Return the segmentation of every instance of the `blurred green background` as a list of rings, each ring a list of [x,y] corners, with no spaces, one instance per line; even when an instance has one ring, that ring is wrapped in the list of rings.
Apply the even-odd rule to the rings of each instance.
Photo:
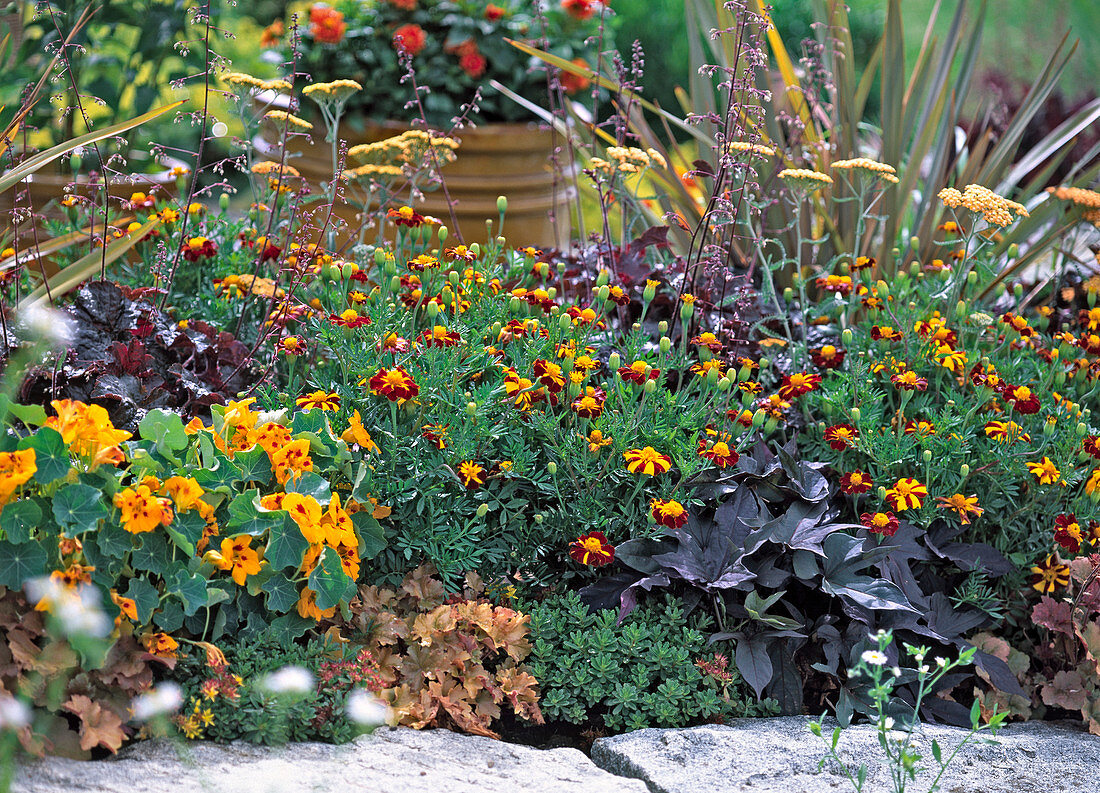
[[[1100,29],[1100,0],[989,0],[978,73],[982,86],[1006,93],[1010,99],[1019,96],[1033,80],[1064,34],[1083,40],[1066,71],[1061,88],[1064,102],[1068,105],[1095,95],[1100,87],[1100,49],[1093,38]],[[683,0],[619,0],[612,4],[618,16],[617,43],[625,51],[636,38],[642,43],[646,56],[646,93],[667,107],[678,108],[673,89],[686,85],[689,59]],[[849,0],[850,18],[857,60],[863,64],[881,35],[887,0]],[[801,41],[813,37],[811,0],[772,0],[772,17],[792,56],[801,52]],[[927,23],[938,0],[901,0],[908,63],[915,61]],[[959,0],[941,0],[935,30],[941,35],[948,29]]]

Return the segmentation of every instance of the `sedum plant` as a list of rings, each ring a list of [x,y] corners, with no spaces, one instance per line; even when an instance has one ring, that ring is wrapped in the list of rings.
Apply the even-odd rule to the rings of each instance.
[[[730,666],[728,657],[706,642],[714,622],[701,612],[688,617],[679,601],[669,596],[635,610],[621,622],[615,609],[590,611],[574,591],[529,605],[532,651],[528,664],[540,684],[542,713],[550,722],[561,721],[614,732],[655,727],[683,727],[702,722],[720,722],[726,719],[774,713],[774,703],[767,700],[758,704],[749,694],[735,667]]]

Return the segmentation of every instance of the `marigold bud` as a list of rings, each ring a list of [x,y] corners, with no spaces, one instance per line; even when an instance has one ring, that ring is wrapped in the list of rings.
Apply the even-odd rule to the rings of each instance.
[[[473,401],[467,402],[466,411],[467,415],[472,418],[476,417],[477,411],[477,403]]]
[[[1095,307],[1096,302],[1097,298],[1097,290],[1093,289],[1087,289],[1086,294],[1086,299],[1089,307],[1091,308]]]
[[[651,394],[655,392],[657,388],[657,383],[655,380],[651,380],[647,379],[643,386],[643,389],[646,394]]]
[[[925,463],[930,463],[932,459],[932,451],[927,449],[923,451],[922,458]]]
[[[539,274],[540,278],[544,281],[548,279],[549,275],[549,266],[547,262],[543,262],[539,264]]]
[[[615,371],[621,367],[621,355],[617,352],[612,352],[609,356],[608,365],[610,370]]]
[[[458,286],[460,279],[459,273],[456,271],[450,271],[447,276],[449,283],[453,286]]]
[[[596,286],[599,287],[607,285],[610,279],[610,272],[606,269],[601,269],[597,275]]]
[[[759,429],[764,423],[767,417],[766,413],[763,408],[759,408],[754,412],[752,424],[754,428]]]
[[[512,313],[519,313],[526,307],[526,303],[518,297],[512,297],[509,302],[509,308]]]
[[[669,353],[671,346],[671,339],[666,336],[662,336],[659,341],[659,348],[661,352],[665,354]]]
[[[912,236],[910,239],[910,248],[914,251],[919,250],[920,246],[920,240],[918,236]]]
[[[783,293],[783,297],[784,301],[789,303],[793,301],[794,293],[793,289],[790,287],[785,287]]]
[[[222,193],[219,197],[219,206],[222,212],[228,211],[230,203],[230,196],[226,193]]]
[[[727,378],[729,377],[723,377],[718,380],[717,386],[719,391],[722,392],[728,391],[732,386],[732,381]]]
[[[883,486],[879,486],[877,490],[878,497],[882,500],[886,499],[887,492],[887,488]]]
[[[667,321],[663,320],[658,323],[658,332],[663,335],[667,333],[669,325]]]
[[[963,477],[969,476],[971,470],[969,465],[965,463],[960,466],[960,472]]]
[[[608,299],[610,292],[610,288],[606,285],[601,285],[597,290],[596,295],[597,299],[601,301],[605,301]]]
[[[854,407],[850,409],[849,414],[852,420],[858,422],[861,417],[861,412],[858,407]]]
[[[485,517],[489,510],[489,506],[485,503],[481,503],[478,507],[476,511],[477,517],[481,518]]]
[[[846,346],[851,344],[853,337],[853,333],[850,328],[846,328],[841,332],[841,337],[842,343]]]
[[[399,291],[401,288],[401,280],[399,276],[393,275],[390,281],[390,291],[395,292]]]
[[[434,302],[429,302],[426,307],[426,312],[429,317],[433,318],[437,317],[440,311],[440,308],[438,304]]]
[[[1088,428],[1086,424],[1080,421],[1076,426],[1076,432],[1079,437],[1083,437],[1088,434]]]
[[[563,331],[567,332],[571,330],[572,326],[572,318],[567,314],[562,314],[559,319],[559,328]]]
[[[1013,287],[1013,291],[1014,297],[1018,300],[1022,298],[1024,290],[1022,284],[1016,283]]]
[[[709,370],[708,369],[706,377],[709,385],[713,386],[717,385],[720,376],[720,372],[717,368],[713,368]]]
[[[551,461],[547,463],[547,471],[552,475],[556,475],[557,471],[557,466],[555,461]]]
[[[763,428],[763,434],[770,434],[775,431],[778,426],[778,420],[773,417],[769,417],[766,421]]]
[[[506,213],[508,204],[507,198],[504,195],[498,196],[496,203],[497,209],[499,214],[503,215]]]
[[[437,236],[441,244],[447,240],[449,236],[449,231],[448,227],[444,226],[440,226],[437,231]]]
[[[1007,250],[1007,256],[1013,259],[1017,258],[1019,254],[1019,247],[1017,243],[1011,243]]]
[[[956,319],[961,320],[965,319],[968,313],[968,308],[966,302],[962,300],[958,300],[955,309]]]
[[[476,242],[469,244],[469,249],[472,254],[476,257],[480,257],[481,251],[480,244]]]
[[[922,274],[920,266],[918,262],[914,262],[910,264],[909,274],[913,277],[918,277]]]
[[[643,301],[647,304],[654,299],[656,291],[656,282],[651,281],[647,281],[647,283],[643,290]]]
[[[758,365],[761,370],[765,369],[769,367],[771,362],[769,358],[765,357],[761,357],[758,361]]]

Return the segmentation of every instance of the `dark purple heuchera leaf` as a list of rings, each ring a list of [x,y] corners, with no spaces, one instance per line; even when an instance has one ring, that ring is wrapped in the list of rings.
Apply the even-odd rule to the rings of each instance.
[[[103,405],[116,427],[134,431],[143,416],[153,407],[179,411],[187,420],[195,415],[209,416],[209,405],[220,403],[249,388],[260,374],[256,368],[247,364],[249,349],[229,334],[196,320],[184,329],[149,300],[157,291],[125,289],[111,282],[86,283],[63,310],[73,318],[72,339],[64,365],[57,369],[42,367],[31,369],[20,386],[19,397],[23,403],[47,405],[52,399],[69,398]]]

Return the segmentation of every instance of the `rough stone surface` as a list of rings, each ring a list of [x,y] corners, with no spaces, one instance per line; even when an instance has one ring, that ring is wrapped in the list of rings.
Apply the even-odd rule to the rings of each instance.
[[[653,793],[840,793],[855,790],[834,762],[818,772],[818,761],[828,753],[822,740],[808,732],[806,717],[767,719],[741,719],[724,726],[705,726],[688,729],[647,729],[595,741],[591,758],[601,767],[618,775],[645,780]],[[1100,793],[1100,737],[1047,724],[1027,723],[1008,726],[998,734],[996,745],[967,745],[940,780],[941,793]],[[848,767],[869,766],[865,793],[892,791],[882,752],[872,727],[859,725],[843,732],[837,751]],[[925,726],[916,744],[931,764],[930,740],[937,740],[947,755],[966,732],[952,727]],[[906,788],[915,793],[927,792],[935,774],[922,774]]]
[[[261,747],[249,744],[172,743],[161,740],[138,743],[109,760],[88,762],[52,758],[29,764],[17,772],[13,793],[246,793],[474,793],[518,791],[537,793],[648,793],[644,782],[614,776],[597,768],[580,750],[564,748],[545,751],[441,730],[423,731],[384,728],[343,746],[312,743],[275,747]]]

